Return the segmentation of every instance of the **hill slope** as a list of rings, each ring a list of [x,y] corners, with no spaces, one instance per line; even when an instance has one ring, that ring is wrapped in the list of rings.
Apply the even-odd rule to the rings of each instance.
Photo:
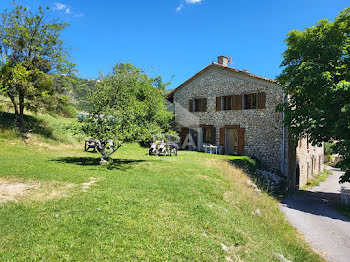
[[[28,145],[20,138],[10,136],[11,130],[4,129],[0,143],[0,261],[44,260],[49,261],[65,260],[84,261],[100,260],[143,261],[281,261],[276,252],[293,261],[323,261],[320,257],[311,250],[294,229],[287,223],[278,207],[278,202],[266,193],[258,194],[247,181],[249,177],[241,170],[235,168],[231,163],[235,161],[252,161],[245,157],[219,156],[200,153],[181,151],[177,157],[149,157],[146,149],[136,144],[125,145],[114,155],[114,163],[109,166],[100,166],[98,155],[84,152],[81,145],[51,144],[47,146],[38,146],[35,139]],[[56,117],[57,122],[73,121]],[[8,192],[11,187],[17,189],[12,195]]]

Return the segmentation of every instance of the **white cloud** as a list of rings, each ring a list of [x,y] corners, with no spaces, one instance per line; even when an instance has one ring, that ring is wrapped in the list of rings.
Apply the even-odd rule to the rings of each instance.
[[[182,4],[181,4],[176,8],[176,11],[179,11],[177,12],[181,11],[184,5]]]
[[[78,13],[74,15],[75,18],[79,18],[84,17],[84,14],[82,13]]]
[[[180,4],[176,9],[177,12],[181,11],[185,5],[186,4],[198,4],[202,2],[204,0],[185,0],[185,2],[180,3]]]
[[[186,3],[189,4],[194,4],[199,3],[203,0],[186,0]]]
[[[54,5],[55,5],[55,9],[58,10],[66,10],[67,8],[67,6],[61,3],[57,2],[55,2]]]
[[[55,2],[54,5],[54,9],[60,11],[64,12],[65,14],[69,14],[76,18],[80,18],[84,16],[84,14],[80,13],[78,13],[75,11],[71,9],[71,7],[64,4],[63,3]]]

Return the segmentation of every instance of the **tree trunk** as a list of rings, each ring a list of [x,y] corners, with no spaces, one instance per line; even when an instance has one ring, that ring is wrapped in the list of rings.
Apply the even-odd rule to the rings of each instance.
[[[23,92],[19,92],[19,115],[18,119],[17,123],[18,121],[18,126],[19,130],[23,132],[25,131],[24,118],[24,96]]]
[[[100,164],[103,165],[108,165],[109,163],[108,161],[110,156],[116,152],[122,145],[123,144],[117,144],[119,145],[115,148],[113,148],[112,152],[108,153],[106,151],[106,145],[108,144],[102,143],[101,144],[101,150],[99,151],[101,155],[101,157]]]
[[[18,108],[18,106],[15,99],[13,95],[9,94],[8,95],[14,107],[16,120],[17,124],[18,128],[19,126],[20,118]]]

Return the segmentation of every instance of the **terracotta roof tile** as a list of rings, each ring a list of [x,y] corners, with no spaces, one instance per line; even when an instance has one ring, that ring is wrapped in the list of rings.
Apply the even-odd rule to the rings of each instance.
[[[218,67],[222,69],[237,73],[242,74],[258,79],[266,81],[277,84],[277,83],[275,80],[267,78],[253,74],[249,72],[228,67],[221,65],[215,62],[213,62],[213,63],[203,69],[190,78],[180,85],[171,91],[166,97],[168,98],[172,96],[175,91],[176,91],[191,81],[210,68],[214,66],[214,67]]]

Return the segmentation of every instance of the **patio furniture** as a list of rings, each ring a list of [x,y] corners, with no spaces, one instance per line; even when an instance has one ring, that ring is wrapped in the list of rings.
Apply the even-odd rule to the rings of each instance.
[[[158,140],[160,141],[156,141],[151,144],[149,150],[149,155],[168,155],[172,156],[172,154],[173,154],[177,155],[178,149],[179,148],[177,143],[173,141],[170,140],[165,142],[164,140]]]
[[[203,145],[204,151],[206,153],[216,154],[220,154],[222,149],[222,146],[217,146],[213,145],[209,144],[211,145]]]
[[[84,148],[86,152],[87,151],[92,148],[93,149],[93,153],[96,153],[98,148],[99,142],[98,140],[91,138],[86,140],[85,139],[85,144]]]

